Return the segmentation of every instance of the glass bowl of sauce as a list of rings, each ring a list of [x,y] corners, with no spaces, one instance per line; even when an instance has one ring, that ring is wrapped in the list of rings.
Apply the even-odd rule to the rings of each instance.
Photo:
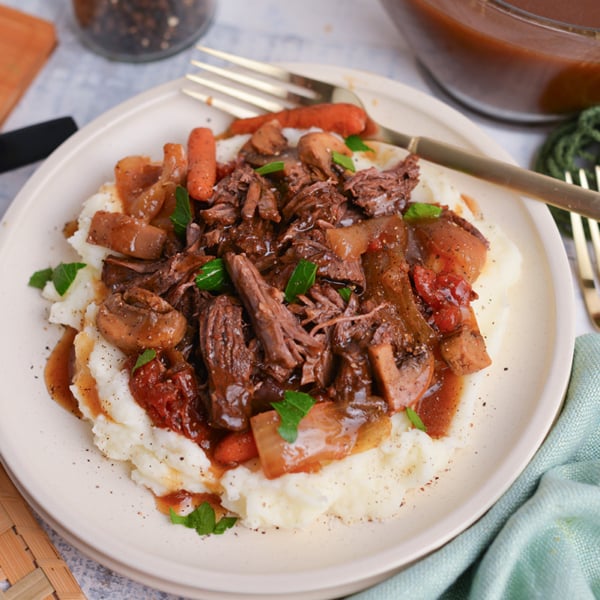
[[[475,110],[499,119],[522,122],[540,122],[557,120],[596,104],[600,104],[600,0],[400,0],[381,0],[382,4],[413,50],[418,61],[435,82],[458,101]]]

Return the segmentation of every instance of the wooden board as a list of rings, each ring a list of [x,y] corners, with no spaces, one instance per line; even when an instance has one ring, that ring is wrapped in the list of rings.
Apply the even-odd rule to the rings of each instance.
[[[0,125],[2,124],[32,81],[51,53],[57,42],[55,29],[52,23],[5,6],[0,5]]]

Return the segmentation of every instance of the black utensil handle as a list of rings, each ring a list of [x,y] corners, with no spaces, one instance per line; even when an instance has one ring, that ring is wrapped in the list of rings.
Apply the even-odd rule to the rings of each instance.
[[[50,154],[78,129],[72,117],[62,117],[56,119],[0,134],[0,173],[15,169],[36,162],[45,158]]]

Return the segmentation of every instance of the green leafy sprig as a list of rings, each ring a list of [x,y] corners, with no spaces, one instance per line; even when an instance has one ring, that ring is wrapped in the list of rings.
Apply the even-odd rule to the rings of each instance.
[[[236,523],[238,517],[223,517],[217,521],[215,512],[210,503],[205,501],[189,514],[184,516],[179,515],[171,508],[169,509],[171,522],[175,524],[179,524],[195,530],[198,535],[209,535],[214,534],[218,535],[222,534]]]
[[[300,259],[289,279],[284,292],[286,301],[290,303],[294,302],[298,295],[306,293],[315,282],[318,265],[308,260],[304,259]]]
[[[85,267],[86,263],[76,262],[71,263],[61,263],[53,269],[49,268],[37,271],[31,275],[28,285],[40,289],[42,289],[48,281],[52,281],[57,292],[60,296],[64,296],[74,281],[79,270]]]
[[[298,427],[301,421],[308,413],[316,401],[310,395],[299,391],[285,390],[283,401],[271,403],[273,407],[280,416],[280,424],[277,430],[281,437],[289,443],[294,443],[298,435]]]
[[[180,238],[185,237],[188,224],[192,221],[192,214],[191,205],[188,192],[186,188],[182,186],[177,186],[175,193],[176,206],[170,217],[170,219],[174,227],[175,234]]]

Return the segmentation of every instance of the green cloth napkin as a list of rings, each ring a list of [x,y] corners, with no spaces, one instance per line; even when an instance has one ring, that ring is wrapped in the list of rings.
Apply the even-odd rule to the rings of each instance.
[[[587,334],[576,339],[573,368],[565,404],[557,421],[544,443],[518,479],[487,513],[467,530],[437,551],[382,583],[350,597],[354,600],[470,599],[474,600],[509,599],[580,600],[600,598],[600,334]]]

